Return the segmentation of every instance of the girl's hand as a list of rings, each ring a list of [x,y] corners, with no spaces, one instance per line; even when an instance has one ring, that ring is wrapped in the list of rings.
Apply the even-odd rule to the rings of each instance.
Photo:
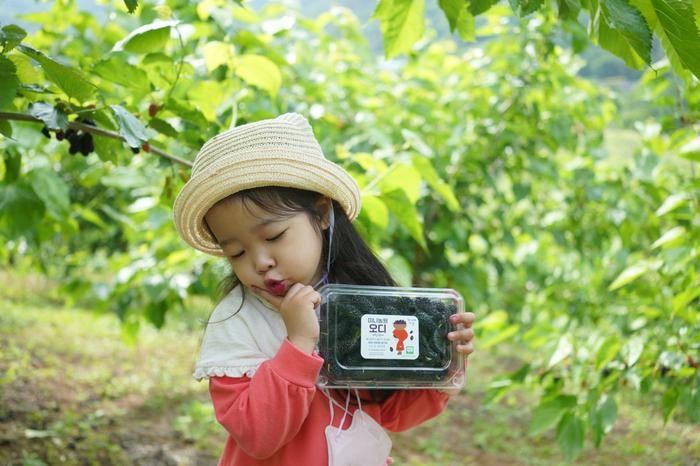
[[[460,313],[450,316],[449,320],[452,325],[462,324],[463,328],[448,333],[447,337],[450,341],[457,342],[457,352],[465,356],[465,366],[467,362],[466,358],[472,353],[474,352],[474,332],[472,328],[475,317],[474,313],[469,312],[465,313]],[[446,389],[442,389],[441,391],[451,396],[457,395],[461,390],[457,388],[448,388]]]
[[[319,304],[321,299],[320,294],[311,286],[298,283],[291,286],[284,297],[275,296],[263,290],[264,298],[279,310],[287,329],[288,339],[296,346],[309,354],[313,352],[319,337],[320,330],[314,307]]]
[[[475,319],[475,315],[469,311],[465,313],[452,314],[449,319],[450,323],[454,325],[462,324],[463,328],[459,330],[452,331],[447,336],[450,341],[457,342],[457,351],[467,357],[474,352],[474,332],[472,328]]]

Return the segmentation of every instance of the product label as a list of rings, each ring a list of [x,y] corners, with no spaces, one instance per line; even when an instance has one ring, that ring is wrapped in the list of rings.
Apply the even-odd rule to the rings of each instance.
[[[364,314],[361,321],[361,356],[366,359],[400,359],[413,360],[419,357],[419,326],[418,319],[414,316]]]

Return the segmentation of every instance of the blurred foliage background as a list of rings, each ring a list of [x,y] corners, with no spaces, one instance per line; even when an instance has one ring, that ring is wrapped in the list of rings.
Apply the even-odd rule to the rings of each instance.
[[[306,4],[306,9],[266,2],[239,3],[220,0],[143,2],[129,15],[126,7],[133,2],[68,0],[34,4],[29,12],[3,19],[0,51],[0,259],[4,265],[3,337],[10,343],[21,315],[53,320],[39,311],[18,312],[37,291],[18,277],[43,277],[53,303],[119,318],[118,335],[107,333],[132,347],[141,345],[145,334],[172,324],[189,337],[199,333],[228,265],[192,250],[180,241],[169,216],[174,197],[189,175],[188,163],[205,140],[233,126],[294,110],[308,116],[327,157],[341,163],[361,185],[363,209],[356,225],[402,285],[455,287],[477,315],[477,358],[490,363],[482,374],[486,379],[470,382],[459,403],[467,412],[470,383],[479,388],[481,403],[501,407],[523,398],[523,436],[519,441],[546,438],[559,452],[547,452],[555,464],[580,457],[586,445],[600,446],[619,420],[623,397],[631,397],[662,425],[672,421],[693,426],[689,435],[697,436],[700,417],[700,87],[691,72],[666,57],[669,45],[648,50],[654,62],[637,72],[594,45],[586,34],[587,15],[563,22],[560,5],[539,4],[538,12],[518,10],[520,4],[490,4],[453,37],[444,2],[429,3],[427,29],[414,40],[393,39],[403,53],[388,53],[386,3],[358,8],[356,13],[342,6]],[[212,420],[205,404],[192,402],[182,409],[175,427],[190,441],[207,437]],[[417,461],[460,465],[447,445],[431,439]],[[16,358],[7,355],[1,386],[5,397],[22,376]],[[698,448],[682,449],[672,464],[690,464]],[[44,438],[70,437],[74,433],[42,428]],[[16,460],[20,447],[8,447],[8,462]],[[25,452],[24,462],[48,460]],[[13,285],[34,292],[14,294]]]

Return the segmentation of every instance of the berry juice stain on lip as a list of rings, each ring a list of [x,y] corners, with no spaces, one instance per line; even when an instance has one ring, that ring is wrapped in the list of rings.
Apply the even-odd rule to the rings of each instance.
[[[287,288],[283,281],[269,279],[264,282],[265,286],[270,293],[276,296],[283,296],[287,293]]]

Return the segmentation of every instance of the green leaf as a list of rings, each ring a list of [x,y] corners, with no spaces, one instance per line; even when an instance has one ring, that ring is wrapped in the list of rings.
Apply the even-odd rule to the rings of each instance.
[[[121,321],[121,335],[122,339],[128,347],[133,348],[135,347],[138,341],[138,337],[140,330],[140,320],[139,320],[131,316]],[[117,314],[122,317],[120,313]]]
[[[11,235],[16,236],[33,236],[36,225],[41,219],[45,211],[44,203],[38,198],[31,186],[22,181],[17,183],[7,184],[0,184],[0,219],[3,219],[5,226]]]
[[[610,432],[616,420],[617,416],[617,406],[615,400],[610,396],[606,396],[603,401],[598,407],[598,411],[600,414],[603,429],[604,433]]]
[[[677,226],[671,229],[666,232],[660,237],[651,245],[651,249],[655,249],[661,247],[667,247],[671,246],[676,245],[681,238],[685,235],[686,231],[684,227]]]
[[[469,11],[473,16],[477,16],[483,13],[489,9],[499,1],[497,0],[472,0],[469,4]]]
[[[63,220],[70,214],[70,208],[69,187],[53,170],[47,167],[31,170],[27,175],[28,179],[36,195],[41,199],[50,215],[57,220]]]
[[[397,163],[391,167],[390,171],[379,181],[378,185],[382,193],[386,192],[390,192],[397,189],[402,190],[412,204],[416,203],[420,197],[421,179],[420,173],[411,165],[404,163]]]
[[[605,434],[609,433],[613,426],[617,417],[617,405],[612,397],[607,395],[600,399],[589,416],[589,423],[591,427],[593,440],[596,447],[599,447]]]
[[[95,91],[95,86],[84,78],[79,72],[69,67],[57,62],[38,51],[26,45],[19,45],[18,49],[23,53],[39,63],[48,78],[61,88],[68,96],[83,101],[90,99]]]
[[[122,53],[111,53],[105,58],[97,62],[93,68],[93,72],[104,79],[119,84],[128,88],[137,89],[145,93],[150,90],[149,80],[146,72],[139,68],[128,63],[126,55]]]
[[[557,347],[550,358],[546,368],[551,368],[558,364],[573,354],[574,349],[571,336],[565,334],[560,337],[558,343]]]
[[[236,75],[249,84],[253,85],[267,91],[270,95],[275,96],[280,88],[282,81],[282,75],[277,65],[269,59],[263,56],[250,54],[246,54],[237,58],[234,71]]]
[[[475,41],[475,20],[472,14],[469,9],[469,3],[465,3],[459,14],[457,25],[458,32],[461,39],[467,41]]]
[[[688,406],[687,410],[690,418],[696,423],[700,422],[700,384],[697,382],[693,393],[689,393]],[[689,389],[690,392],[690,386]]]
[[[405,128],[401,128],[401,134],[407,144],[418,152],[422,155],[429,158],[434,156],[433,151],[423,140],[419,135]]]
[[[620,33],[623,39],[648,66],[651,62],[652,32],[649,26],[639,10],[630,4],[628,0],[604,0],[601,4],[603,13],[608,25]]]
[[[481,330],[496,330],[502,328],[508,321],[508,314],[503,310],[497,310],[489,313],[486,317],[478,319],[475,324],[475,327]]]
[[[226,81],[206,80],[202,79],[194,83],[187,91],[187,95],[191,104],[201,112],[208,121],[212,122],[216,120],[217,110],[221,104],[222,100],[225,100],[229,93],[231,81]]]
[[[145,314],[147,318],[156,328],[161,329],[165,322],[165,317],[168,309],[168,305],[166,301],[162,300],[152,301],[147,305],[145,310]]]
[[[5,120],[0,120],[0,134],[1,134],[9,138],[13,137],[12,136],[12,127],[9,121]]]
[[[601,14],[597,23],[598,29],[598,34],[597,39],[600,46],[609,51],[623,60],[627,66],[636,69],[641,69],[644,65],[644,61],[630,45],[621,30],[612,28],[608,22],[607,15]]]
[[[579,456],[583,449],[584,439],[584,426],[582,420],[573,413],[567,413],[562,419],[557,429],[557,433],[556,437],[561,451],[565,459],[569,462]]]
[[[398,221],[403,226],[407,229],[409,233],[420,246],[426,251],[427,247],[423,233],[422,221],[416,209],[415,204],[408,198],[403,190],[399,189],[382,193],[381,198]]]
[[[670,41],[664,29],[659,23],[656,11],[653,6],[651,0],[630,0],[630,2],[640,10],[655,33],[664,50],[666,56],[674,72],[679,76],[689,85],[692,81],[692,74],[683,64],[673,45]]]
[[[577,401],[575,396],[567,395],[559,395],[552,399],[542,401],[535,409],[529,427],[528,433],[533,436],[538,435],[552,428],[557,425],[564,414],[575,406]]]
[[[43,121],[47,128],[53,130],[67,130],[69,123],[67,115],[61,110],[49,104],[41,102],[33,102],[29,109],[31,115]]]
[[[117,120],[119,127],[119,134],[125,138],[128,145],[133,148],[139,148],[143,143],[147,141],[149,137],[146,129],[141,122],[137,119],[126,109],[119,105],[110,105],[110,107],[113,111]]]
[[[12,53],[7,57],[15,64],[17,76],[22,84],[29,84],[42,82],[44,80],[44,76],[40,69],[34,66],[30,57],[20,53]]]
[[[696,77],[700,79],[700,36],[699,29],[695,22],[695,13],[691,0],[651,0],[659,22],[684,67],[691,71]]]
[[[672,303],[672,309],[675,314],[679,312],[684,309],[687,305],[700,295],[700,287],[691,288],[691,287],[679,293],[673,298]]]
[[[25,38],[27,34],[25,30],[18,26],[13,24],[10,24],[3,27],[0,31],[0,43],[2,46],[2,50],[3,54],[7,53],[21,43]]]
[[[675,385],[667,388],[663,396],[662,401],[662,409],[663,413],[664,423],[667,423],[675,409],[678,403],[680,397],[680,393]]]
[[[226,65],[232,67],[234,60],[234,56],[235,50],[232,44],[226,42],[216,41],[209,41],[201,47],[201,52],[204,58],[208,73],[211,72],[222,65]]]
[[[138,0],[124,0],[124,3],[127,9],[130,14],[134,13],[138,5]]]
[[[700,136],[687,143],[679,149],[678,154],[681,157],[688,159],[692,161],[700,162]]]
[[[388,226],[388,217],[389,213],[387,207],[381,199],[375,196],[369,195],[362,195],[362,210],[368,217],[370,221],[380,229],[385,230]]]
[[[381,159],[375,157],[371,154],[367,153],[357,153],[352,155],[352,160],[363,168],[366,172],[375,171],[379,174],[382,174],[386,172],[388,168],[387,164]]]
[[[568,19],[576,22],[581,8],[580,0],[557,0],[558,14],[559,19]]]
[[[644,263],[639,263],[641,264],[636,264],[627,268],[609,285],[608,290],[612,291],[626,285],[631,282],[635,280],[641,276],[649,270],[648,264]]]
[[[600,370],[613,360],[622,346],[621,342],[619,341],[618,337],[614,336],[609,336],[603,343],[599,349],[596,355],[595,362],[595,366],[596,370]]]
[[[155,130],[160,133],[171,138],[175,138],[179,135],[176,129],[166,121],[158,118],[153,118],[149,120],[148,125]]]
[[[413,165],[430,187],[434,189],[441,197],[445,201],[449,211],[456,212],[460,210],[460,205],[451,187],[443,180],[439,177],[433,166],[427,158],[415,155],[412,159]]]
[[[22,154],[16,148],[16,146],[9,146],[8,150],[3,154],[4,158],[5,171],[4,176],[2,181],[6,184],[14,183],[15,181],[19,179],[22,167]]]
[[[458,21],[462,8],[465,7],[466,3],[464,0],[439,0],[438,4],[440,8],[444,13],[449,25],[451,33],[453,32],[457,26]]]
[[[134,30],[123,39],[115,44],[112,51],[125,51],[135,53],[146,53],[163,51],[164,48],[170,36],[170,28],[178,24],[178,21],[165,21],[157,20],[153,22],[142,26]]]
[[[404,258],[397,254],[393,254],[385,261],[388,270],[399,286],[410,287],[412,283],[413,272],[410,263]]]
[[[410,51],[415,42],[423,36],[425,26],[424,21],[424,0],[380,0],[373,14],[372,19],[378,19],[384,42],[385,57],[391,58],[399,54]]]
[[[107,229],[108,225],[104,222],[98,214],[92,210],[86,207],[76,204],[73,207],[73,209],[80,217],[102,229]]]
[[[14,63],[4,56],[0,56],[0,109],[8,107],[12,102],[15,96],[19,84],[19,80],[16,73],[16,68]]]
[[[690,198],[689,194],[685,192],[677,193],[671,195],[665,199],[661,206],[657,209],[656,214],[657,216],[661,216],[674,210],[686,204]]]
[[[515,14],[522,17],[532,13],[538,9],[542,6],[543,0],[508,0]]]
[[[520,330],[520,325],[516,324],[512,324],[501,330],[494,332],[490,332],[483,335],[479,340],[479,348],[485,350],[493,347],[509,339],[517,334]]]
[[[641,338],[637,337],[633,337],[625,343],[621,351],[621,355],[626,363],[627,367],[632,367],[639,359],[642,353],[644,346],[644,342]]]
[[[123,146],[115,139],[104,137],[93,137],[95,152],[100,159],[104,161],[109,161],[116,164],[119,159],[119,155],[120,151],[123,151]]]

